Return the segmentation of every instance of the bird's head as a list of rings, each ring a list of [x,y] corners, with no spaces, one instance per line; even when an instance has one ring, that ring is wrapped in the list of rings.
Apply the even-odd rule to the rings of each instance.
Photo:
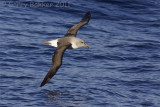
[[[88,45],[83,41],[85,40],[81,40],[80,43],[81,47],[85,47],[90,48],[89,45]]]
[[[90,46],[85,43],[84,40],[80,39],[78,44],[80,48],[81,47],[85,47],[90,48]]]
[[[91,48],[84,42],[85,41],[79,38],[72,38],[71,44],[72,42],[72,48],[74,49],[82,47],[84,47]]]

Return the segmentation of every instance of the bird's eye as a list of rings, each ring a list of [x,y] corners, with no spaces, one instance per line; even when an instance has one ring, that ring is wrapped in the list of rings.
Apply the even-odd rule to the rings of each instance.
[[[83,43],[85,42],[80,42]]]

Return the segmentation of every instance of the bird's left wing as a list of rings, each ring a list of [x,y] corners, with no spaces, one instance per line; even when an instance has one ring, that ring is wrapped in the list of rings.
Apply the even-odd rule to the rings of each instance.
[[[63,44],[58,44],[58,46],[52,57],[52,65],[49,71],[42,82],[40,86],[41,87],[44,85],[54,76],[61,65],[62,63],[62,59],[64,52],[71,44],[72,43],[65,43],[65,45]]]
[[[72,36],[76,37],[77,31],[83,26],[89,22],[91,16],[90,12],[87,12],[79,23],[71,27],[67,32],[65,36]]]

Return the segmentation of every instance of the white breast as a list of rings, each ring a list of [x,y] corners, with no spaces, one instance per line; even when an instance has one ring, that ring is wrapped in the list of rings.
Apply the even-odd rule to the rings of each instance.
[[[78,41],[79,43],[80,39],[75,37],[73,37],[72,36],[71,41],[72,46],[71,46],[73,49],[80,48],[80,46],[78,46]]]
[[[73,49],[80,48],[73,42],[71,46]]]

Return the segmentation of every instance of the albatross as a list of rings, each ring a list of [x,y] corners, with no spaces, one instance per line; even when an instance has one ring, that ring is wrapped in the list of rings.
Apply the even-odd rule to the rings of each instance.
[[[85,41],[81,39],[76,37],[77,33],[78,30],[83,26],[89,22],[91,16],[90,12],[87,12],[79,23],[71,27],[64,36],[63,38],[59,38],[55,40],[45,41],[44,44],[46,45],[50,45],[54,47],[56,47],[56,49],[53,55],[52,56],[52,65],[49,71],[46,75],[40,86],[41,87],[45,85],[56,73],[62,64],[62,61],[63,55],[66,49],[74,49],[82,47],[84,47],[91,48],[84,42]]]

